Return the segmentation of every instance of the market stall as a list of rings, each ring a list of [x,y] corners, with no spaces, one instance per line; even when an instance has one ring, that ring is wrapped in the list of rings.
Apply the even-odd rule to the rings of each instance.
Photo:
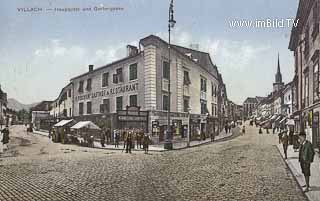
[[[94,124],[93,122],[89,121],[81,121],[70,128],[75,131],[74,135],[70,136],[73,138],[73,141],[77,141],[81,144],[80,145],[86,146],[93,147],[94,138],[95,139],[100,137],[101,128]]]
[[[51,135],[53,143],[54,142],[62,142],[63,144],[68,143],[68,141],[67,134],[70,133],[70,127],[75,124],[75,121],[72,119],[68,120],[62,120],[54,125],[53,124],[53,129],[49,135]]]

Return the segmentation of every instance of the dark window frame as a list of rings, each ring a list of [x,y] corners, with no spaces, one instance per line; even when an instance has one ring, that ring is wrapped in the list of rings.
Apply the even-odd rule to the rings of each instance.
[[[86,114],[92,114],[92,103],[93,102],[90,101],[86,102],[86,112],[87,110]]]
[[[170,100],[169,102],[169,96],[165,94],[162,96],[162,110],[167,111],[169,110],[169,106],[170,102],[169,104]]]
[[[84,114],[84,104],[85,103],[81,102],[78,104],[79,110],[79,114],[80,116]]]
[[[135,64],[131,64],[129,67],[129,81],[137,80],[138,78],[138,63],[133,63]]]
[[[130,95],[129,98],[129,106],[138,106],[138,95],[136,94],[132,94],[134,95]],[[131,98],[135,97],[135,101],[134,99],[135,104],[131,102],[134,100]]]
[[[165,79],[169,80],[170,78],[170,65],[169,61],[163,61],[162,64],[162,77]]]
[[[116,97],[116,110],[122,110],[123,108],[123,96],[120,96]],[[119,104],[118,100],[121,100],[121,107]]]
[[[102,87],[107,87],[109,84],[109,72],[106,72],[102,74]]]

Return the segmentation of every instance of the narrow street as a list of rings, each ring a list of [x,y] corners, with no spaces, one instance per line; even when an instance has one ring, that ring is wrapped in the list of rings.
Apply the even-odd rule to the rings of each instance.
[[[276,148],[277,136],[270,134],[259,135],[256,128],[247,126],[247,134],[231,140],[183,150],[158,153],[153,153],[146,155],[141,152],[135,152],[130,155],[116,151],[110,151],[80,147],[72,145],[65,145],[49,142],[48,138],[31,134],[27,135],[23,127],[13,127],[11,136],[10,151],[1,157],[0,168],[0,200],[12,201],[25,200],[140,200],[248,200],[256,201],[261,200],[301,201],[306,200]]]

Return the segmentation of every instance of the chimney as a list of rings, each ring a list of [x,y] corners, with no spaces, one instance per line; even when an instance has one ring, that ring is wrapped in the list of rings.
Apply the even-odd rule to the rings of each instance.
[[[94,65],[89,65],[89,72],[92,72],[94,68]]]
[[[128,45],[127,46],[127,56],[129,57],[130,56],[134,56],[138,54],[138,48],[136,46]]]

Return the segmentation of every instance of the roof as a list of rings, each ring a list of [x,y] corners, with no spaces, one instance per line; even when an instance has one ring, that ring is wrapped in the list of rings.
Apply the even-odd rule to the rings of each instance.
[[[253,97],[248,97],[244,102],[244,104],[249,103],[258,103],[257,99]]]
[[[90,121],[81,121],[79,122],[70,128],[73,129],[77,129],[86,128],[96,130],[101,130],[101,128],[100,128],[92,122]]]
[[[310,10],[312,7],[315,0],[299,0],[299,3],[296,16],[295,21],[299,20],[298,25],[297,27],[293,26],[292,27],[290,39],[288,48],[292,51],[294,51],[298,44],[299,36],[299,32],[300,34],[303,28],[306,24],[305,22],[310,14],[311,14]]]
[[[71,78],[71,81],[78,78],[82,77],[86,75],[88,75],[97,71],[101,70],[105,68],[107,68],[114,65],[125,61],[136,57],[140,56],[142,52],[140,52],[137,54],[132,56],[128,56],[123,58],[110,63],[103,66],[97,68],[89,72],[89,71],[78,76]]]
[[[73,119],[69,119],[71,120],[62,120],[53,126],[54,127],[61,127],[65,126],[70,123],[73,122]]]
[[[178,53],[185,58],[199,66],[208,72],[214,77],[219,80],[219,75],[215,75],[213,73],[214,70],[216,70],[217,74],[219,74],[218,69],[217,71],[217,66],[213,64],[210,56],[209,53],[204,52],[180,46],[173,44],[171,44],[171,49],[175,50]],[[169,44],[168,43],[159,37],[154,35],[150,35],[140,40],[140,42],[143,46],[148,39],[154,39],[159,41],[167,46]],[[197,62],[192,59],[188,56],[187,57],[186,53],[190,53],[190,51],[196,55],[199,62]],[[210,68],[206,65],[204,64],[209,64],[207,65],[212,66],[212,68]]]
[[[50,104],[54,101],[43,101],[39,103],[30,109],[30,111],[49,111],[50,109]]]

